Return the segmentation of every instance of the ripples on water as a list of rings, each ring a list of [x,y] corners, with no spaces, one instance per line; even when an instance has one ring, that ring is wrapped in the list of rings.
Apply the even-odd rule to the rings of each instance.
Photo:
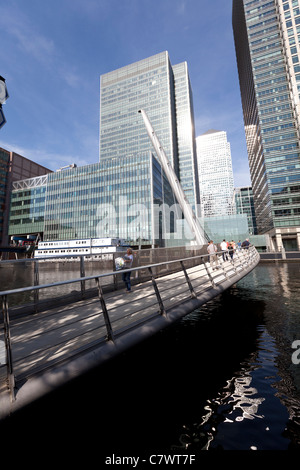
[[[182,448],[188,449],[273,450],[293,449],[300,448],[300,393],[299,366],[292,364],[291,357],[293,350],[291,346],[293,339],[300,339],[300,287],[299,264],[286,264],[282,265],[260,265],[246,278],[241,281],[222,297],[213,301],[203,309],[199,310],[199,323],[202,310],[206,310],[213,316],[220,312],[228,318],[228,323],[224,328],[224,335],[228,334],[228,329],[234,330],[236,337],[231,346],[235,345],[244,357],[232,375],[230,375],[231,363],[226,364],[228,377],[220,388],[216,386],[216,393],[207,397],[200,406],[202,409],[201,418],[192,423],[186,423],[182,426],[183,431],[179,438]],[[195,313],[181,322],[192,325],[195,321]],[[238,339],[245,335],[250,341],[248,349],[245,342]],[[255,321],[255,332],[251,327]],[[217,364],[214,373],[218,374]],[[223,351],[226,357],[226,345]]]
[[[126,451],[165,453],[170,452],[198,454],[201,450],[277,450],[300,449],[300,392],[299,367],[291,363],[292,350],[291,345],[294,339],[300,339],[300,275],[300,264],[260,264],[254,271],[225,293],[127,354],[117,362],[117,367],[111,369],[115,375],[108,374],[110,385],[104,398],[117,389],[121,389],[120,404],[115,400],[109,401],[114,411],[113,415],[116,420],[111,428],[105,427],[104,448]]]
[[[247,360],[231,379],[227,380],[225,384],[214,398],[207,398],[200,424],[191,426],[185,425],[186,433],[180,436],[180,440],[185,448],[218,449],[240,450],[275,449],[284,449],[288,447],[290,441],[284,437],[284,433],[288,419],[288,412],[276,394],[275,384],[279,379],[274,362],[277,353],[274,347],[274,342],[262,326],[262,333],[258,346],[258,352]]]

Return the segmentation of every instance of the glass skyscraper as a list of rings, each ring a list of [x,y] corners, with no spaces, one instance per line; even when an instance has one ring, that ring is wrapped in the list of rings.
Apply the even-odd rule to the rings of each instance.
[[[247,145],[258,232],[263,233],[269,232],[277,242],[277,248],[282,247],[282,239],[293,236],[297,247],[296,238],[300,249],[300,153],[299,147],[300,127],[300,103],[299,99],[300,87],[300,6],[298,0],[233,0],[233,27]]]
[[[194,210],[200,202],[197,173],[192,94],[186,62],[173,66],[170,62],[168,52],[163,52],[153,56],[105,74],[100,77],[100,160],[128,155],[139,155],[153,150],[152,144],[146,131],[142,117],[138,112],[142,107],[146,112],[167,156],[180,180],[186,195]]]
[[[246,214],[248,220],[249,234],[257,235],[256,218],[254,204],[252,188],[250,187],[240,187],[234,189],[235,206],[236,214]]]
[[[227,135],[225,131],[210,130],[196,138],[198,167],[200,190],[201,208],[203,217],[210,217],[232,215],[234,211],[233,197],[234,185],[230,144],[227,140]]]
[[[193,208],[197,209],[200,202],[196,157],[192,95],[187,66],[185,62],[172,67],[167,51],[100,76],[100,130],[99,163],[57,171],[38,179],[34,178],[16,182],[13,187],[9,229],[9,236],[40,233],[45,241],[93,238],[122,238],[131,244],[157,245],[164,246],[172,237],[179,246],[184,240],[177,225],[178,218],[180,227],[182,216],[169,183],[155,155],[141,115],[138,111],[142,108],[146,111],[155,130]]]
[[[11,194],[12,186],[16,181],[31,178],[51,172],[52,171],[14,152],[0,148],[0,245],[8,246],[8,232],[9,212],[11,205]],[[25,220],[28,207],[26,202],[24,199],[24,206],[18,208],[18,216],[23,215]]]
[[[164,203],[171,207],[174,203],[172,191],[162,171],[160,164],[150,151],[143,155],[105,159],[98,163],[54,172],[44,176],[20,181],[13,183],[9,230],[9,235],[12,236],[41,233],[43,240],[65,240],[104,237],[112,238],[117,237],[123,238],[131,244],[164,245],[163,228],[163,217],[158,211],[154,214],[155,206],[158,210]],[[170,232],[174,231],[174,224],[167,221]]]
[[[131,244],[149,244],[163,246],[168,239],[177,236],[177,219],[182,219],[174,194],[156,156],[139,110],[145,109],[171,163],[193,208],[197,209],[200,202],[196,158],[192,93],[186,62],[172,67],[167,51],[103,75],[100,80],[100,130],[99,163],[57,171],[45,176],[43,180],[32,179],[18,182],[13,187],[9,229],[10,236],[41,232],[44,241],[89,238],[123,238]]]
[[[4,220],[4,215],[6,202],[7,186],[7,182],[9,169],[9,165],[10,157],[9,152],[5,151],[4,149],[0,148],[0,246],[3,242],[4,236],[3,232]]]

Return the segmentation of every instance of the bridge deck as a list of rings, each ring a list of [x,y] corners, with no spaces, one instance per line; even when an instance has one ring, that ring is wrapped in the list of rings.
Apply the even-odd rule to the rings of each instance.
[[[251,262],[242,255],[234,260],[234,264],[228,261],[222,264],[222,268],[213,271],[208,264],[201,264],[186,270],[190,281],[190,286],[183,271],[166,275],[155,279],[162,303],[159,305],[155,289],[151,280],[134,286],[132,292],[128,293],[124,290],[102,294],[104,299],[115,341],[107,341],[107,326],[104,319],[103,304],[98,297],[78,301],[67,305],[37,313],[21,318],[10,320],[10,331],[12,354],[13,371],[16,383],[16,397],[10,406],[13,406],[21,395],[22,387],[32,379],[40,376],[46,372],[54,373],[58,366],[62,369],[69,362],[89,353],[90,364],[93,364],[94,351],[109,344],[110,348],[122,341],[128,332],[132,332],[139,328],[146,329],[154,319],[163,319],[168,322],[169,312],[181,309],[185,302],[198,301],[199,305],[219,294],[254,268],[258,261],[254,258]],[[0,367],[2,378],[1,398],[5,391],[3,376],[6,368]],[[162,323],[158,323],[152,332],[162,327]],[[106,350],[106,358],[111,356]],[[50,379],[47,386],[52,387]],[[190,311],[198,304],[194,303]],[[163,315],[159,307],[164,309]],[[68,374],[64,373],[64,381]],[[75,375],[73,370],[69,375]]]
[[[16,377],[21,380],[26,376],[31,375],[55,362],[68,358],[85,347],[89,347],[96,342],[105,341],[107,333],[99,298],[74,302],[66,306],[31,315],[24,319],[14,320],[10,322],[14,369]],[[118,331],[127,327],[134,321],[144,320],[151,316],[159,313],[158,305],[152,282],[149,281],[135,287],[130,294],[125,291],[121,291],[104,294],[106,305],[113,329]],[[165,276],[157,281],[165,309],[185,300],[190,296],[188,287],[185,281],[184,274],[180,272]],[[187,272],[194,278],[203,273],[202,284],[197,288],[198,292],[202,289],[211,288],[211,284],[205,272],[205,267],[200,265],[199,269],[192,268]],[[213,272],[214,277],[224,279],[224,274],[218,276],[218,272]]]

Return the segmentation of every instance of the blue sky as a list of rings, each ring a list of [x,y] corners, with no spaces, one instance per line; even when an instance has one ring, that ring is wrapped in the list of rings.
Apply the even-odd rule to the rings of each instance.
[[[1,46],[0,51],[0,73],[6,80],[9,97],[3,108],[7,122],[0,130],[0,147],[12,150],[53,170],[74,162],[80,166],[98,161],[100,75],[166,50],[173,65],[187,60],[193,93],[196,135],[200,135],[210,129],[226,131],[231,147],[235,186],[250,185],[250,179],[231,19],[232,1],[227,0],[53,0],[11,0],[0,5]]]

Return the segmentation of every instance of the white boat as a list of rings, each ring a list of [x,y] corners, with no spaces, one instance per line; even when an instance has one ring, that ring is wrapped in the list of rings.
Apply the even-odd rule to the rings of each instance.
[[[89,238],[85,239],[64,240],[52,241],[40,241],[34,255],[35,258],[50,258],[66,256],[75,256],[82,255],[89,256],[93,258],[101,257],[105,254],[110,254],[123,251],[129,246],[124,243],[124,240],[119,238]]]

